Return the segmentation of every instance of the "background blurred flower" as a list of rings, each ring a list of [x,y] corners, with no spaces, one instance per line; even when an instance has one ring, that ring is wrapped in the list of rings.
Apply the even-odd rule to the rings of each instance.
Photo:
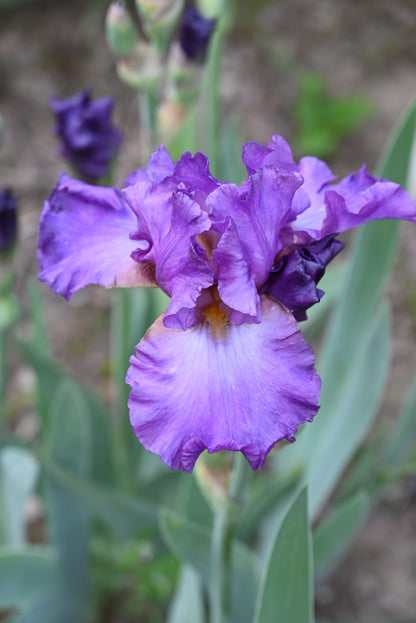
[[[200,14],[193,5],[187,5],[184,12],[180,26],[179,37],[179,43],[184,53],[189,60],[203,60],[205,56],[209,41],[216,22],[216,19],[209,19]]]
[[[17,233],[17,203],[10,189],[6,188],[0,194],[0,255],[2,256],[9,252],[13,248],[16,241]]]
[[[121,143],[121,132],[111,123],[111,116],[113,108],[113,100],[109,97],[104,97],[93,100],[88,92],[85,90],[65,100],[61,100],[55,97],[51,99],[50,104],[56,118],[57,123],[55,131],[61,142],[60,152],[82,176],[91,181],[96,180],[105,174]]]

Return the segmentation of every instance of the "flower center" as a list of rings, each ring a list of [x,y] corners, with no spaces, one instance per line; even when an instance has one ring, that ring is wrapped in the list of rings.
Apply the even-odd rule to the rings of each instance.
[[[212,336],[217,339],[225,338],[226,334],[226,329],[229,323],[228,315],[219,308],[220,300],[216,300],[205,308],[202,312],[205,321],[210,325]]]

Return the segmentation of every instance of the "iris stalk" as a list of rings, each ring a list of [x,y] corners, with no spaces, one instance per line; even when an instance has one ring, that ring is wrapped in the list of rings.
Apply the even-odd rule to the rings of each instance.
[[[235,530],[238,516],[237,509],[241,508],[245,501],[247,488],[252,472],[249,463],[241,453],[237,453],[234,459],[233,469],[228,490],[228,496],[215,506],[213,528],[211,538],[211,573],[209,599],[211,623],[230,623],[231,619],[232,563],[232,555]]]
[[[225,4],[224,11],[218,21],[209,45],[209,52],[202,90],[202,114],[206,121],[199,127],[206,128],[204,137],[199,137],[201,144],[206,143],[206,150],[209,155],[213,174],[218,176],[219,156],[218,150],[219,118],[220,105],[218,88],[220,76],[220,70],[221,56],[225,38],[228,31],[232,24],[233,16],[233,3],[230,1]]]

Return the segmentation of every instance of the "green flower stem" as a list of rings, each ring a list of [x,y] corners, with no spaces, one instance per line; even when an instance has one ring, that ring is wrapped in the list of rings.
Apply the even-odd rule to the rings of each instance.
[[[241,453],[237,453],[234,462],[233,472],[231,476],[227,499],[217,503],[214,514],[214,522],[211,539],[211,573],[209,597],[210,613],[210,623],[231,623],[231,585],[232,571],[231,566],[234,535],[240,508],[244,504],[247,487],[252,471],[250,465]]]
[[[114,386],[114,401],[113,405],[114,417],[115,454],[114,458],[116,474],[120,482],[125,483],[132,471],[132,461],[137,460],[137,444],[133,437],[128,415],[127,402],[130,389],[124,382],[130,356],[134,353],[134,347],[141,337],[140,319],[144,312],[150,313],[148,309],[144,309],[146,297],[135,289],[115,288],[111,314],[111,375]],[[145,153],[151,151],[156,147],[157,131],[157,90],[149,89],[139,93],[140,130],[143,134],[143,162],[145,158]],[[138,326],[132,335],[132,322]]]
[[[139,108],[140,128],[143,138],[143,146],[144,152],[143,156],[152,153],[157,146],[158,139],[157,116],[157,103],[158,99],[157,94],[157,89],[149,89],[139,94]]]
[[[114,390],[114,401],[113,406],[115,467],[118,480],[124,487],[131,479],[131,485],[137,484],[137,467],[143,456],[141,447],[134,434],[128,414],[127,403],[130,387],[124,382],[130,358],[134,353],[135,347],[153,322],[167,308],[167,296],[157,288],[115,288],[111,316],[111,374]]]
[[[0,329],[0,432],[5,419],[5,399],[6,377],[6,332]]]
[[[225,38],[232,24],[234,15],[234,3],[230,0],[224,4],[223,12],[216,25],[209,47],[209,51],[202,88],[201,99],[202,118],[199,126],[201,131],[203,131],[203,135],[198,137],[198,141],[201,145],[202,150],[206,152],[210,162],[210,169],[214,176],[221,178],[219,148],[220,105],[219,88],[221,71],[221,57]]]
[[[128,387],[125,382],[125,374],[131,352],[129,346],[129,292],[123,288],[117,288],[114,292],[114,297],[111,312],[111,373],[114,386],[113,418],[114,426],[114,435],[115,441],[114,445],[115,457],[114,455],[116,473],[120,480],[128,473],[129,456],[127,450],[128,441],[127,436],[128,432],[125,423],[128,419],[127,407]]]
[[[233,527],[226,506],[224,506],[215,512],[211,544],[211,576],[209,600],[210,600],[210,623],[230,623],[231,618],[231,548],[233,537]]]

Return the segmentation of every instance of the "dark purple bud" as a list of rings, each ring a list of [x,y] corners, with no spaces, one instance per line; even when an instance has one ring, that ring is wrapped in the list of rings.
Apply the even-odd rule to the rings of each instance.
[[[3,256],[12,250],[16,241],[17,233],[17,203],[12,194],[11,190],[6,188],[0,194],[0,255]]]
[[[307,320],[306,310],[319,301],[325,293],[316,287],[318,283],[323,276],[327,265],[344,247],[344,243],[336,239],[331,235],[300,249],[295,250],[290,254],[282,258],[271,272],[267,281],[261,289],[261,293],[275,297],[291,311],[297,321]]]
[[[87,91],[83,91],[63,101],[52,97],[50,104],[57,121],[55,131],[61,142],[60,152],[83,177],[90,181],[95,181],[105,174],[121,143],[121,132],[110,122],[113,108],[113,100],[109,97],[104,97],[92,100]]]
[[[182,49],[187,58],[192,61],[196,61],[204,59],[211,34],[215,26],[216,20],[206,18],[200,14],[193,5],[187,5],[184,12],[180,26],[179,35],[179,42]]]

